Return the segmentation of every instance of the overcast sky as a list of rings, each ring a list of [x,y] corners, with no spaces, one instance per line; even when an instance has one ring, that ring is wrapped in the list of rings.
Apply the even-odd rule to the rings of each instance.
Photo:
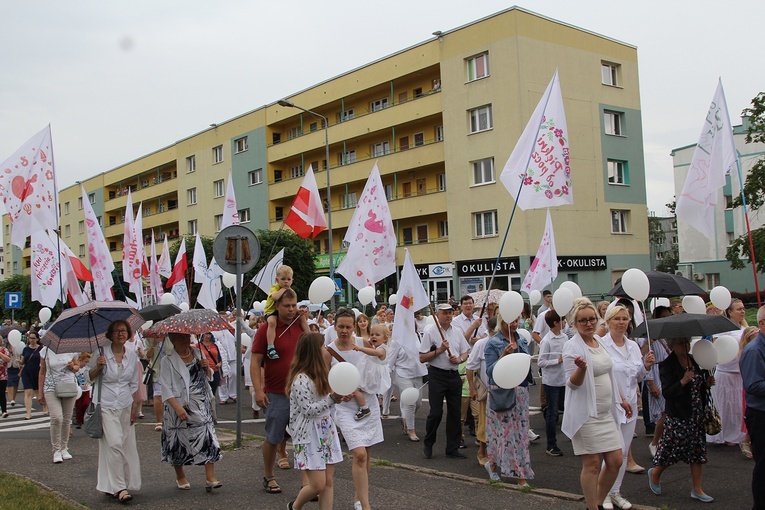
[[[311,85],[432,37],[431,32],[449,30],[514,5],[499,0],[419,2],[391,0],[378,4],[358,0],[206,1],[195,0],[67,1],[37,0],[30,2],[1,2],[0,12],[0,162],[48,123],[52,124],[59,189],[115,167],[252,109],[268,104]],[[638,52],[649,209],[665,214],[664,204],[673,198],[671,149],[697,142],[719,75],[722,79],[733,124],[740,124],[740,113],[765,86],[765,76],[759,31],[752,28],[765,17],[763,0],[707,1],[528,0],[522,8],[637,46]]]

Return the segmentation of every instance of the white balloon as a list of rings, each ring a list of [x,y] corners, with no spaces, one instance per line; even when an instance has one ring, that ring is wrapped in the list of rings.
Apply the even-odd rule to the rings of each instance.
[[[691,354],[698,365],[702,368],[709,370],[713,369],[717,363],[717,352],[711,342],[706,340],[701,340],[695,342],[691,350]]]
[[[160,303],[163,304],[173,304],[173,305],[177,304],[177,300],[175,296],[171,293],[165,293],[161,296]]]
[[[389,296],[389,304],[392,306],[394,306],[398,304],[398,298],[396,293],[394,293]]]
[[[190,308],[188,303],[184,302],[179,305],[178,305],[181,310],[184,311],[184,312],[189,310]]]
[[[715,339],[713,345],[717,355],[717,363],[722,364],[730,362],[737,358],[739,351],[739,344],[733,336],[727,335],[721,335]]]
[[[229,289],[233,287],[236,283],[236,275],[226,272],[222,275],[222,281],[224,286]]]
[[[710,292],[710,300],[714,305],[716,307],[722,310],[726,310],[731,304],[731,293],[726,287],[722,286],[715,286]]]
[[[512,353],[501,358],[495,365],[493,371],[493,378],[495,383],[502,388],[508,389],[516,387],[522,383],[528,375],[531,361],[531,357],[525,353]]]
[[[360,314],[361,316],[361,311],[356,308],[352,308],[352,310],[354,313],[357,318]]]
[[[520,316],[524,303],[523,297],[517,292],[513,291],[510,291],[501,296],[499,303],[499,310],[503,321],[507,323],[512,322]]]
[[[340,395],[349,395],[355,391],[359,386],[360,378],[360,374],[358,370],[353,364],[346,362],[340,362],[331,368],[328,377],[330,386],[334,392]]]
[[[660,306],[669,308],[670,307],[670,303],[668,298],[662,297],[658,297],[660,298],[655,298],[651,300],[650,310],[653,312],[655,308]]]
[[[261,313],[264,311],[264,307],[262,303],[260,301],[256,301],[252,303],[252,309],[257,313]]]
[[[558,288],[553,294],[553,298],[552,303],[555,310],[562,318],[572,309],[574,299],[572,293],[567,288]]]
[[[532,290],[529,294],[529,299],[531,306],[533,306],[540,302],[542,295],[541,297],[541,292],[537,290]]]
[[[141,325],[141,329],[144,331],[148,330],[153,324],[153,321],[150,320]]]
[[[252,338],[248,335],[242,332],[241,337],[241,345],[242,345],[249,349],[252,343]]]
[[[621,281],[622,287],[625,293],[630,297],[638,301],[644,301],[648,297],[650,289],[650,284],[648,279],[644,272],[637,268],[629,268],[623,275]]]
[[[685,296],[682,301],[683,307],[686,313],[702,314],[706,314],[706,306],[704,300],[699,296]]]
[[[42,307],[38,313],[38,317],[41,323],[43,324],[47,323],[50,319],[52,315],[52,311],[47,307]]]
[[[409,387],[402,391],[400,395],[400,401],[401,405],[415,405],[418,399],[420,394],[418,389],[413,387]]]
[[[14,329],[10,331],[7,335],[8,341],[14,343],[21,342],[22,335],[20,331]]]
[[[570,291],[574,299],[582,298],[582,292],[579,286],[574,282],[570,281],[566,281],[561,284],[559,288],[564,288]]]
[[[527,330],[522,328],[518,328],[520,329],[517,329],[517,333],[526,340],[528,346],[529,345],[530,345],[532,341],[532,337],[530,332]]]
[[[318,304],[322,303],[331,299],[336,290],[335,282],[330,278],[326,276],[320,276],[312,282],[309,288],[308,296],[311,303]]]
[[[361,304],[365,306],[371,303],[375,296],[375,290],[373,286],[368,286],[359,290],[358,295],[358,299]]]

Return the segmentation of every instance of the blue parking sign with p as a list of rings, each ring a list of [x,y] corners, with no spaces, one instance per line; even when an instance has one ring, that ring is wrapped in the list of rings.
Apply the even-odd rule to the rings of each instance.
[[[10,309],[18,309],[22,308],[22,292],[5,292],[5,308]]]

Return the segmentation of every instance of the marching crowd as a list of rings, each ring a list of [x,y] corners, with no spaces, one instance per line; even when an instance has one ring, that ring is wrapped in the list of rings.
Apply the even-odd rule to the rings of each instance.
[[[419,398],[401,402],[401,431],[413,443],[421,442],[424,458],[432,459],[440,422],[445,421],[445,457],[465,460],[465,427],[475,434],[478,461],[491,480],[513,479],[522,487],[535,478],[528,444],[540,438],[529,426],[530,401],[529,386],[541,378],[540,407],[545,419],[545,453],[556,458],[564,454],[558,445],[558,429],[571,440],[574,454],[582,459],[581,488],[589,510],[633,507],[620,489],[625,472],[646,473],[648,489],[658,496],[664,471],[681,460],[690,466],[691,497],[701,502],[714,501],[701,486],[707,442],[738,446],[744,456],[755,459],[754,481],[761,477],[765,464],[763,437],[765,398],[765,306],[757,312],[758,328],[746,325],[744,303],[735,299],[726,310],[708,309],[708,313],[723,313],[741,328],[730,333],[739,341],[741,357],[717,367],[714,375],[700,367],[691,354],[690,337],[655,339],[636,338],[632,332],[644,319],[635,303],[626,298],[595,304],[586,298],[575,299],[572,310],[562,317],[554,308],[549,290],[535,316],[528,303],[519,317],[503,317],[493,302],[478,314],[472,296],[437,305],[433,318],[416,312],[412,336],[420,347],[417,354],[390,340],[394,313],[383,304],[372,317],[347,308],[313,317],[291,288],[292,270],[282,265],[262,315],[249,315],[249,321],[226,314],[251,338],[237,354],[235,337],[226,331],[212,331],[196,336],[172,332],[167,338],[145,339],[124,321],[112,322],[106,334],[110,342],[101,353],[56,354],[39,344],[39,329],[26,331],[24,350],[14,349],[5,337],[0,350],[0,409],[7,418],[7,405],[15,406],[20,381],[28,420],[35,397],[51,419],[50,434],[54,464],[73,458],[68,446],[71,425],[81,427],[90,398],[100,403],[103,433],[99,441],[97,490],[126,503],[142,485],[134,425],[145,401],[153,402],[157,432],[161,433],[161,461],[172,466],[178,491],[192,488],[184,466],[204,466],[206,491],[222,487],[213,467],[223,456],[215,431],[216,406],[236,402],[236,358],[242,353],[246,388],[250,391],[253,417],[265,416],[262,488],[269,494],[282,493],[274,468],[291,469],[286,440],[290,437],[293,449],[292,466],[301,472],[302,487],[287,507],[298,510],[313,499],[321,509],[334,508],[333,468],[343,460],[341,440],[350,452],[355,495],[353,509],[370,510],[369,481],[372,448],[383,441],[382,418],[387,418],[394,393],[416,388]],[[517,387],[506,389],[497,384],[494,371],[503,357],[516,353],[537,353],[538,361]],[[343,361],[355,365],[361,376],[358,388],[349,395],[337,394],[328,383],[330,368]],[[631,445],[641,407],[646,431],[652,434],[652,466],[647,471],[632,459]],[[414,419],[426,390],[430,406],[421,440]],[[672,300],[669,307],[655,306],[653,319],[683,312],[680,300]],[[719,432],[710,436],[704,432],[713,410],[719,415]],[[753,482],[755,508],[765,508],[764,489]]]

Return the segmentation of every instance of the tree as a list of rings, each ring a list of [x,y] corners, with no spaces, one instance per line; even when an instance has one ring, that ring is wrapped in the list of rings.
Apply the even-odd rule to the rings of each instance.
[[[13,310],[13,317],[18,323],[25,322],[29,325],[38,319],[39,311],[43,307],[39,302],[31,300],[31,279],[29,275],[24,275],[16,274],[0,282],[0,297],[4,297],[6,292],[22,292],[22,308]],[[3,308],[2,315],[2,319],[10,319],[12,315],[12,310]],[[60,302],[52,309],[54,319],[61,313],[61,305]]]
[[[760,157],[750,169],[744,184],[743,195],[745,197],[747,206],[750,211],[758,211],[765,203],[765,157]],[[744,109],[742,113],[749,121],[745,143],[765,143],[765,92],[761,92],[751,101],[752,107]],[[750,258],[749,241],[746,233],[733,241],[729,246],[726,253],[726,258],[730,263],[732,269],[746,269],[746,263]],[[765,226],[751,231],[755,259],[759,261],[757,270],[761,273],[765,273]],[[733,199],[733,208],[744,206],[741,194]]]
[[[656,266],[656,270],[662,272],[670,273],[675,274],[679,260],[678,245],[674,244],[669,251],[665,252],[663,256],[662,261]]]

